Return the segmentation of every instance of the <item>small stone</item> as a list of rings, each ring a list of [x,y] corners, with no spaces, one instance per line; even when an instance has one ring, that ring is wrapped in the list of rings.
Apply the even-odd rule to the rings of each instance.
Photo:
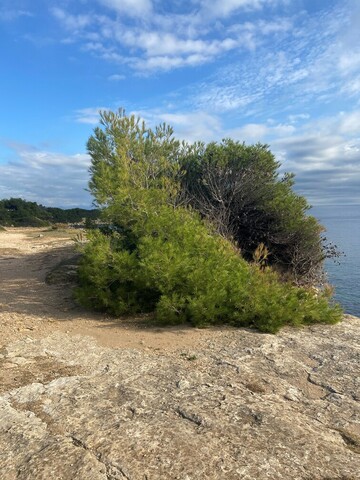
[[[187,380],[183,379],[184,380],[179,380],[176,384],[176,385],[179,390],[183,390],[188,388],[190,387],[190,383]]]
[[[18,365],[23,365],[29,363],[29,360],[23,357],[13,357],[12,360],[12,362]]]
[[[4,369],[8,369],[15,368],[17,365],[13,363],[8,362],[4,362],[6,363],[3,363],[1,367]]]
[[[292,401],[300,401],[301,397],[301,393],[295,388],[289,388],[285,395],[284,396],[285,399]]]

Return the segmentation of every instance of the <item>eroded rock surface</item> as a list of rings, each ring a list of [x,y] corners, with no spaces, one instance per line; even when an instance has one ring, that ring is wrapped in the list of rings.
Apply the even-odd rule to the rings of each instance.
[[[57,333],[42,339],[27,338],[9,345],[1,351],[0,442],[0,468],[2,480],[69,480],[235,479],[260,480],[264,479],[353,480],[360,478],[360,319],[349,317],[337,326],[316,326],[300,330],[286,329],[274,336],[243,330],[226,329],[217,331],[195,350],[168,352],[105,348],[97,345],[92,338]]]

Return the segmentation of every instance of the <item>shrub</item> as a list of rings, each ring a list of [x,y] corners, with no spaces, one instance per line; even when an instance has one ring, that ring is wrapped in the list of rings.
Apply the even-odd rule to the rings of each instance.
[[[106,235],[99,232],[92,232],[90,243],[86,244],[80,270],[80,281],[82,285],[77,294],[81,303],[118,315],[154,311],[158,321],[168,324],[178,324],[186,321],[196,326],[227,323],[236,326],[254,327],[266,332],[274,333],[285,324],[296,325],[319,322],[334,323],[340,319],[341,313],[338,307],[330,306],[327,300],[316,297],[314,293],[279,281],[278,275],[269,269],[262,271],[256,266],[248,264],[229,241],[213,233],[192,211],[164,206],[142,224],[143,233],[138,239],[136,247],[130,250],[125,247],[130,243],[119,232]]]
[[[88,236],[90,241],[82,247],[83,257],[80,263],[79,274],[79,282],[81,286],[76,293],[78,299],[82,304],[98,310],[105,310],[116,315],[153,311],[159,296],[159,292],[144,280],[136,252],[130,252],[122,247],[122,241],[116,233],[109,236],[93,230]]]
[[[126,117],[122,111],[118,116],[110,112],[102,115],[102,128],[98,128],[87,144],[92,160],[90,188],[109,225],[101,231],[89,231],[89,243],[83,246],[83,257],[80,267],[80,286],[76,293],[80,303],[118,315],[142,312],[154,312],[158,320],[165,323],[179,323],[187,321],[196,326],[224,323],[239,326],[255,327],[263,331],[274,333],[285,324],[297,325],[319,321],[332,323],[340,319],[341,312],[337,306],[332,306],[324,296],[316,296],[314,292],[279,281],[279,276],[262,262],[259,266],[248,262],[241,256],[238,248],[228,239],[218,234],[214,226],[189,207],[179,206],[179,159],[182,154],[180,144],[172,139],[172,131],[163,125],[154,131],[149,130],[134,117]],[[259,259],[268,254],[264,244],[258,251]]]
[[[327,248],[321,235],[323,228],[314,217],[308,215],[309,206],[305,198],[298,195],[292,189],[294,184],[293,175],[287,174],[280,176],[278,170],[280,166],[267,146],[259,144],[250,146],[227,139],[221,143],[199,144],[193,145],[184,150],[182,157],[182,185],[189,203],[216,226],[219,233],[234,240],[240,248],[244,258],[250,261],[259,245],[264,244],[268,251],[268,264],[276,266],[280,272],[286,273],[297,284],[310,284],[322,283],[322,263],[326,257],[336,255],[336,251]]]

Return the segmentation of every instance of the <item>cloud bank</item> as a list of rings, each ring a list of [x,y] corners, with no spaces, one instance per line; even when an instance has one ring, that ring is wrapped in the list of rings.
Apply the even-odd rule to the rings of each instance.
[[[92,201],[86,189],[89,177],[88,170],[90,163],[89,155],[83,153],[71,155],[67,155],[46,151],[41,151],[29,145],[10,144],[14,159],[5,164],[0,166],[0,198],[21,198],[48,206],[67,208],[79,207],[90,208]]]

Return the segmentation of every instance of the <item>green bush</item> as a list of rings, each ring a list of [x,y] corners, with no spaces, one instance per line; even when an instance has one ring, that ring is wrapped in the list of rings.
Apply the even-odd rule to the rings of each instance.
[[[255,265],[251,265],[239,256],[238,252],[230,242],[215,234],[192,211],[164,206],[142,224],[142,233],[135,248],[131,251],[126,249],[127,239],[117,232],[107,236],[98,232],[91,233],[90,241],[84,248],[84,255],[80,269],[81,286],[76,295],[83,304],[118,315],[154,311],[158,321],[168,324],[188,322],[196,326],[227,323],[236,326],[255,327],[262,331],[274,333],[286,324],[295,325],[320,322],[334,323],[340,319],[342,313],[338,307],[329,305],[327,299],[316,297],[314,293],[279,281],[278,275],[269,269],[262,271]]]
[[[197,326],[226,323],[237,326],[255,327],[262,331],[274,333],[282,326],[321,322],[333,323],[341,319],[340,307],[331,305],[325,295],[280,281],[278,274],[265,266],[247,262],[233,242],[217,233],[216,227],[190,208],[178,205],[181,198],[179,160],[185,148],[173,140],[171,129],[163,125],[154,131],[147,129],[136,118],[110,112],[101,116],[102,128],[97,128],[87,144],[92,160],[90,188],[108,223],[108,228],[101,231],[89,230],[89,242],[83,246],[83,258],[80,265],[80,285],[76,294],[82,304],[118,315],[152,311],[160,322],[173,324],[187,322]]]
[[[76,293],[78,300],[84,305],[92,307],[98,310],[105,310],[116,315],[153,311],[160,294],[153,286],[147,284],[144,280],[136,252],[130,252],[122,247],[122,241],[116,233],[111,236],[105,235],[97,231],[93,231],[88,235],[90,241],[83,248],[83,256],[79,270],[79,281],[81,286]]]
[[[185,149],[181,158],[183,176],[181,178],[182,185],[190,204],[215,225],[219,233],[234,240],[241,249],[242,254],[247,260],[251,260],[255,250],[262,242],[269,251],[268,263],[287,275],[298,285],[303,284],[313,285],[322,282],[322,269],[324,258],[336,255],[336,250],[327,247],[322,236],[323,228],[314,217],[308,215],[309,206],[305,198],[296,194],[293,190],[294,180],[291,174],[279,175],[280,163],[275,160],[267,145],[258,144],[248,146],[242,143],[227,139],[220,143],[200,144],[193,145]]]

